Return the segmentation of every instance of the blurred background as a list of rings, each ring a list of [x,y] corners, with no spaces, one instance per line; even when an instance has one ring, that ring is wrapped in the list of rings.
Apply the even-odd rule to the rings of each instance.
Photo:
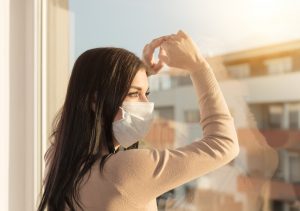
[[[300,211],[300,205],[300,1],[292,0],[236,0],[224,1],[190,0],[186,1],[172,0],[161,1],[113,0],[109,1],[91,0],[87,1],[69,0],[0,0],[0,51],[0,86],[1,142],[0,210],[35,210],[41,188],[44,163],[43,156],[48,146],[48,138],[54,116],[63,103],[69,78],[75,60],[84,51],[91,48],[109,46],[126,48],[141,57],[144,45],[159,36],[174,33],[181,29],[187,32],[195,41],[214,70],[235,121],[241,150],[238,157],[225,166],[164,194],[157,198],[158,210],[188,211]],[[164,67],[160,74],[149,77],[150,100],[154,102],[156,118],[150,132],[145,139],[140,142],[140,148],[154,147],[159,149],[180,147],[202,138],[197,99],[189,76],[181,70]]]

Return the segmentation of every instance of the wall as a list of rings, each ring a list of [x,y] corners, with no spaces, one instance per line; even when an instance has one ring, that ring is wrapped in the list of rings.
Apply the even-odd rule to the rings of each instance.
[[[9,110],[10,112],[9,103],[9,85],[10,87],[9,80],[9,33],[9,0],[4,0],[1,2],[0,13],[0,67],[0,97],[1,101],[0,106],[0,116],[1,114],[0,123],[0,169],[1,173],[0,180],[0,210],[8,210],[8,195],[7,195],[9,187],[8,184],[9,175],[8,171],[9,167]]]
[[[0,210],[8,210],[12,211],[27,210],[35,210],[34,205],[34,185],[35,181],[34,168],[34,122],[35,118],[34,113],[34,85],[35,83],[34,78],[35,70],[34,65],[35,61],[34,56],[34,16],[35,7],[34,0],[3,0],[1,3],[1,34],[0,38],[1,46],[1,74],[0,78],[1,90],[1,107],[0,111],[1,119],[1,179]]]

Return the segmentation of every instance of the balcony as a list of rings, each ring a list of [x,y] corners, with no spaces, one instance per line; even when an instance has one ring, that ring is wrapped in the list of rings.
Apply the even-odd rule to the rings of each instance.
[[[287,130],[278,129],[274,130],[260,130],[260,131],[265,138],[267,142],[272,148],[277,149],[291,149],[291,150],[300,152],[300,130]]]

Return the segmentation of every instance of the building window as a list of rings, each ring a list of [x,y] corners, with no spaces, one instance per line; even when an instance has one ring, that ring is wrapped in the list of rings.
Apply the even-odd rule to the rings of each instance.
[[[151,90],[153,91],[166,90],[171,89],[171,76],[167,74],[156,74],[158,75],[153,75],[149,77],[149,85]]]
[[[276,170],[274,174],[274,178],[278,179],[276,180],[282,180],[283,182],[285,178],[284,177],[284,167],[285,151],[281,149],[279,150],[278,151],[278,165]]]
[[[200,120],[200,115],[199,110],[187,110],[185,111],[184,112],[184,116],[185,122],[190,123],[198,123]]]
[[[292,183],[296,183],[300,184],[300,172],[298,168],[300,165],[300,155],[296,153],[290,153],[290,179]]]
[[[294,103],[296,104],[289,104],[289,125],[291,129],[300,129],[300,104],[298,103]]]
[[[192,82],[189,75],[185,76],[178,76],[177,79],[178,86],[181,86],[192,85]]]
[[[164,107],[156,107],[155,110],[155,116],[168,120],[174,120],[175,116],[174,115],[174,107],[172,106],[168,106]]]
[[[264,63],[266,66],[269,74],[279,74],[292,71],[292,58],[290,57],[284,57],[280,58],[270,59],[264,61]]]
[[[283,115],[283,109],[281,105],[270,105],[269,108],[269,128],[273,129],[277,129],[281,128],[282,121]]]
[[[290,129],[299,129],[300,127],[300,111],[290,111],[289,113],[289,117],[290,123],[289,121]]]
[[[250,65],[248,64],[239,64],[235,65],[231,65],[227,66],[227,68],[229,75],[233,78],[245,78],[250,76]]]
[[[283,201],[277,200],[273,200],[272,203],[272,210],[275,211],[280,211],[284,210],[284,205]]]

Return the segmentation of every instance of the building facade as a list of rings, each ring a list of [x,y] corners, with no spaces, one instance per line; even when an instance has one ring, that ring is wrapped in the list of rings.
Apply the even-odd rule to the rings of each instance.
[[[168,197],[160,197],[157,202],[166,210],[226,210],[253,211],[257,210],[290,211],[300,210],[300,89],[300,40],[284,43],[207,58],[213,69],[226,99],[237,129],[241,148],[240,154],[235,160],[218,170],[189,183],[168,193]],[[146,145],[154,146],[160,148],[175,148],[192,142],[202,137],[202,131],[199,123],[200,119],[196,95],[189,76],[181,71],[169,69],[156,76],[150,77],[150,99],[155,102],[155,111],[157,115],[157,120],[145,141]]]

